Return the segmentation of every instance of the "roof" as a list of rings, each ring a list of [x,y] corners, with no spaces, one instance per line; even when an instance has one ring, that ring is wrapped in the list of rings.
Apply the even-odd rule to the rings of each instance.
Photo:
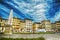
[[[42,22],[46,21],[49,22],[51,21],[49,20],[43,20]]]
[[[0,18],[1,19],[2,19],[1,15]]]
[[[42,24],[40,22],[36,22],[33,24]]]
[[[14,17],[13,18],[13,19],[17,19],[22,20],[20,18]]]
[[[60,23],[60,21],[56,21],[55,23]]]
[[[19,22],[26,23],[24,22],[26,21],[22,20]]]
[[[34,21],[32,19],[26,18],[23,20],[29,20]]]
[[[9,20],[1,17],[0,17],[2,21],[3,20]]]
[[[5,20],[9,20],[7,19],[2,19]]]
[[[52,23],[50,24],[54,24],[56,23]]]

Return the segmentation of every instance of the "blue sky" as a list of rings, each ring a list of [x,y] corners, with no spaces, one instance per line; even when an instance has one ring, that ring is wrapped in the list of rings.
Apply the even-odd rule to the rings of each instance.
[[[13,13],[14,17],[17,17],[21,19],[27,18],[31,19],[35,22],[40,22],[44,20],[50,20],[52,23],[56,21],[60,21],[60,1],[58,0],[1,0],[0,3],[0,16],[2,16],[4,18],[8,18],[9,14],[11,9],[13,9],[14,12]]]

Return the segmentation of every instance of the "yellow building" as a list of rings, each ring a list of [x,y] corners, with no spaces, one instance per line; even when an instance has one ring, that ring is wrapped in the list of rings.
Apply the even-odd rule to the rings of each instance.
[[[20,25],[21,32],[24,32],[25,24],[25,22],[23,21],[19,21],[21,22]]]
[[[19,18],[13,17],[12,28],[13,28],[13,32],[20,32],[20,29],[21,25],[20,27],[21,20]]]
[[[41,27],[40,23],[34,23],[33,26],[33,31],[35,31],[41,28]]]
[[[49,20],[44,20],[40,23],[42,24],[42,28],[46,30],[47,31],[51,31],[52,30],[52,26]]]
[[[25,31],[23,30],[25,26],[25,22],[20,20],[19,18],[13,17],[12,25],[10,25],[8,24],[8,20],[6,19],[2,19],[4,18],[0,17],[0,32],[4,32],[4,34],[8,34],[13,32],[13,33]]]
[[[5,28],[5,26],[6,20],[1,17],[0,18],[0,32],[4,32]]]
[[[56,26],[56,31],[59,31],[60,33],[60,21],[57,21],[55,22]]]
[[[52,31],[55,32],[56,32],[57,28],[56,30],[56,23],[51,23],[52,27]]]
[[[3,32],[1,33],[7,34],[11,32],[10,29],[11,26],[9,25],[8,27],[7,21],[8,23],[7,19],[5,19],[1,17],[0,18],[0,33]]]
[[[4,35],[5,34],[12,34],[12,25],[10,25],[6,24],[5,27]]]

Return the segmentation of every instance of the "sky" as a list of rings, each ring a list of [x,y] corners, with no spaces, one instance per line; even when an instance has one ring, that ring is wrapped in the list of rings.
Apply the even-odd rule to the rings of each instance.
[[[60,0],[0,0],[0,16],[2,16],[4,18],[8,19],[10,11],[11,11],[12,8],[13,10],[13,16],[19,18],[23,20],[26,18],[32,19],[34,23],[35,22],[40,22],[44,20],[49,20],[53,23],[56,21],[60,21]]]

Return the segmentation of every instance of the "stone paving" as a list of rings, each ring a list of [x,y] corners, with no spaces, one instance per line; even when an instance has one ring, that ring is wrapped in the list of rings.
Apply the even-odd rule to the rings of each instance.
[[[12,38],[34,38],[43,37],[47,40],[60,40],[60,34],[12,34],[10,35],[0,35],[0,37]]]
[[[56,34],[52,34],[48,35],[49,34],[45,35],[44,34],[44,38],[47,40],[60,40],[60,35]]]

